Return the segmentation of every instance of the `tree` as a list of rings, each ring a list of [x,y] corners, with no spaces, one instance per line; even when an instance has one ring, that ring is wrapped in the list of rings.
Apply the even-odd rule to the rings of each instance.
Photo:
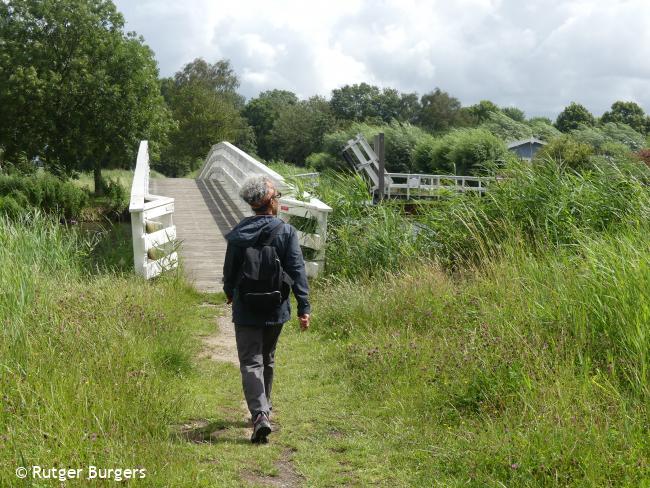
[[[133,163],[139,139],[150,139],[155,157],[158,142],[163,142],[170,125],[170,119],[161,96],[156,63],[152,52],[135,33],[124,33],[124,19],[110,0],[67,0],[59,1],[7,0],[0,3],[0,108],[0,145],[4,146],[7,160],[23,153],[30,161],[38,157],[53,171],[65,176],[77,170],[94,169],[96,192],[101,193],[104,187],[101,170],[107,167],[128,167]]]
[[[421,99],[421,109],[418,118],[418,123],[427,130],[433,133],[438,133],[446,131],[454,126],[465,125],[461,110],[461,104],[458,99],[449,95],[448,93],[436,88],[435,90],[422,96]]]
[[[571,136],[576,140],[583,143],[591,145],[595,150],[601,151],[607,144],[615,144],[622,145],[631,150],[637,150],[641,148],[645,145],[645,140],[643,135],[627,125],[620,123],[609,122],[593,127],[582,126],[571,132]]]
[[[398,120],[410,123],[415,123],[421,110],[421,104],[417,93],[403,93],[400,95],[399,112]]]
[[[503,107],[499,110],[504,114],[509,117],[513,120],[517,122],[521,122],[522,123],[526,121],[525,113],[517,107]]]
[[[551,120],[545,117],[534,117],[529,120],[528,123],[532,131],[532,135],[537,138],[541,140],[548,141],[556,137],[560,136],[560,131],[553,126]]]
[[[293,92],[276,89],[260,93],[258,97],[250,100],[244,108],[243,113],[254,131],[257,145],[257,154],[265,159],[271,159],[277,156],[273,153],[270,145],[269,136],[275,122],[279,117],[281,112],[289,105],[294,105],[298,103],[298,98]]]
[[[163,80],[162,89],[177,126],[170,134],[170,143],[163,152],[162,160],[156,167],[169,176],[182,176],[188,171],[196,169],[212,145],[224,140],[231,142],[245,150],[254,150],[253,133],[240,113],[241,98],[235,91],[239,83],[227,59],[210,64],[201,59],[196,59],[186,65],[170,79]]]
[[[515,121],[500,111],[496,112],[489,112],[487,119],[479,127],[486,129],[496,136],[505,141],[514,141],[532,137],[532,129],[527,124]]]
[[[362,121],[369,117],[377,117],[376,100],[381,93],[380,89],[376,86],[370,85],[366,83],[352,85],[346,85],[338,89],[332,90],[332,96],[330,102],[331,108],[335,117],[342,120],[358,121]]]
[[[231,65],[229,60],[220,60],[212,64],[207,62],[201,58],[197,58],[185,65],[181,71],[175,73],[173,78],[175,86],[193,86],[200,87],[205,90],[219,93],[223,99],[228,100],[239,110],[243,109],[245,100],[243,96],[239,95],[236,91],[240,84],[235,72]]]
[[[610,122],[622,124],[626,124],[636,131],[643,134],[647,132],[645,111],[635,102],[616,101],[611,105],[611,110],[606,112],[602,115],[601,120],[604,123]]]
[[[555,125],[560,132],[569,132],[578,128],[582,125],[591,126],[595,124],[594,116],[582,105],[572,101],[571,104],[564,109],[557,117]]]
[[[530,124],[537,123],[541,123],[549,125],[553,125],[553,123],[551,119],[547,117],[539,116],[535,117],[533,117],[528,120],[529,125]]]
[[[477,124],[484,122],[490,119],[491,114],[501,112],[497,105],[492,102],[488,100],[481,100],[480,102],[467,108],[470,115],[475,119]]]
[[[346,85],[338,89],[333,90],[330,102],[333,114],[338,119],[344,121],[355,121],[360,122],[365,121],[376,124],[387,123],[393,120],[405,122],[414,122],[420,109],[417,93],[400,93],[396,88],[382,88],[364,83],[352,85]]]
[[[228,60],[220,60],[212,64],[207,63],[203,58],[196,58],[192,62],[188,63],[179,71],[175,73],[174,78],[175,85],[181,85],[200,84],[211,90],[223,93],[236,93],[236,90],[239,86],[239,81]]]
[[[310,154],[321,151],[324,135],[334,127],[335,121],[328,102],[323,97],[314,96],[308,100],[299,102],[295,104],[287,104],[282,110],[269,135],[269,142],[273,153],[279,158],[297,165],[304,166],[307,158]]]

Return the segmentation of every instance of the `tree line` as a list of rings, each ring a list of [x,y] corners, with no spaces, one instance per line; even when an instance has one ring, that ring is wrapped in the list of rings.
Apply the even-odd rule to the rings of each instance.
[[[100,193],[104,186],[101,169],[116,167],[130,168],[140,139],[149,139],[154,167],[169,176],[183,176],[198,168],[212,144],[225,139],[266,161],[281,160],[300,165],[310,164],[316,167],[336,166],[339,148],[334,145],[355,130],[378,126],[394,132],[394,170],[470,170],[479,158],[503,158],[504,142],[531,137],[549,141],[570,133],[571,140],[597,147],[617,144],[636,151],[645,146],[650,127],[650,119],[636,102],[618,100],[599,118],[574,101],[561,112],[555,121],[542,117],[529,118],[517,107],[500,107],[488,100],[464,107],[458,99],[438,87],[422,95],[361,83],[333,89],[329,98],[315,96],[302,100],[291,91],[277,89],[265,91],[247,101],[238,91],[240,82],[230,62],[222,59],[212,63],[200,58],[189,62],[171,77],[160,79],[153,53],[136,33],[125,31],[125,20],[110,0],[66,0],[62,1],[8,0],[0,4],[0,153],[0,164],[28,169],[37,161],[59,176],[68,177],[79,171],[94,170],[96,188]],[[471,149],[460,164],[448,155],[465,151],[461,148],[442,149],[443,142],[465,145]],[[400,160],[400,144],[408,148],[408,158]]]

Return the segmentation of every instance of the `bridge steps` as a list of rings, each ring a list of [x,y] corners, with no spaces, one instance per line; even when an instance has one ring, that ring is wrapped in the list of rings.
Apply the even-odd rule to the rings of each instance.
[[[244,216],[231,199],[221,184],[216,180],[198,180],[187,178],[153,178],[149,180],[150,193],[175,198],[175,207],[173,217],[177,232],[177,238],[182,242],[179,252],[187,277],[198,290],[213,292],[222,290],[222,272],[226,249],[226,242],[224,235],[241,220]]]

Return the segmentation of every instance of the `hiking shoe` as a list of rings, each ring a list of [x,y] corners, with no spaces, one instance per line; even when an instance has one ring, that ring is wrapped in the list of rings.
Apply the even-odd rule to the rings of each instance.
[[[267,443],[267,437],[271,432],[271,425],[268,418],[267,414],[264,412],[259,412],[255,418],[253,424],[253,433],[251,439],[251,443]]]

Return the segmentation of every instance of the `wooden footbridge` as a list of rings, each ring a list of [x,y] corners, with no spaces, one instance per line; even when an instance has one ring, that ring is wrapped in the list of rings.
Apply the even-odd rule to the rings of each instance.
[[[238,194],[242,183],[249,175],[258,174],[267,175],[284,195],[279,202],[278,217],[289,222],[295,217],[315,221],[309,227],[316,230],[312,233],[298,232],[301,247],[314,250],[315,258],[305,262],[308,276],[316,276],[323,267],[328,214],[332,209],[319,200],[306,193],[299,195],[297,190],[285,181],[283,177],[226,141],[213,146],[197,178],[149,178],[149,158],[147,141],[142,141],[139,148],[131,194],[130,210],[131,216],[135,271],[147,278],[152,278],[165,269],[176,267],[180,259],[189,280],[200,290],[213,292],[222,290],[222,271],[226,248],[225,235],[244,217],[253,214]]]
[[[142,141],[139,148],[131,194],[130,207],[135,271],[148,279],[158,275],[165,269],[176,267],[180,259],[187,276],[199,290],[218,292],[222,289],[222,271],[226,249],[225,235],[244,217],[253,213],[238,194],[243,182],[249,175],[260,174],[269,177],[283,194],[279,202],[278,217],[290,223],[297,217],[302,224],[301,228],[316,229],[311,232],[298,232],[300,243],[315,258],[305,261],[308,276],[314,277],[323,270],[327,229],[327,218],[332,209],[321,201],[305,192],[301,193],[280,175],[230,143],[222,142],[212,147],[197,178],[149,178],[149,158],[147,141]],[[367,176],[375,200],[387,197],[425,198],[446,191],[484,193],[493,178],[463,176],[386,173],[383,163],[383,143],[378,155],[360,134],[348,142],[342,153],[356,170]]]

